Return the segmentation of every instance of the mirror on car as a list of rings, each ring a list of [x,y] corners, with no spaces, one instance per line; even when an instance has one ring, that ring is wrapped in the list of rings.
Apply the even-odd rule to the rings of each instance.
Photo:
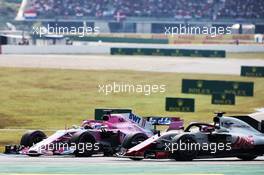
[[[261,128],[260,128],[262,133],[264,133],[264,120],[262,120],[261,123]]]

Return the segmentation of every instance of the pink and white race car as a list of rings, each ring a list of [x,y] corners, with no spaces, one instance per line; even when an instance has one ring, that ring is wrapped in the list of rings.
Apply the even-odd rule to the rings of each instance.
[[[104,115],[102,121],[98,120],[84,120],[81,126],[65,130],[59,130],[50,136],[48,138],[45,133],[41,131],[29,131],[22,136],[20,145],[7,145],[5,149],[5,154],[22,154],[31,156],[50,155],[64,155],[73,154],[79,157],[88,157],[97,154],[103,154],[106,156],[111,156],[120,151],[123,146],[126,149],[130,148],[152,136],[158,132],[154,128],[155,125],[168,125],[170,130],[176,130],[183,127],[183,121],[178,118],[171,118],[151,117],[145,118],[132,114],[134,113],[116,114],[112,114],[109,111],[108,114]],[[123,144],[124,140],[126,144]]]

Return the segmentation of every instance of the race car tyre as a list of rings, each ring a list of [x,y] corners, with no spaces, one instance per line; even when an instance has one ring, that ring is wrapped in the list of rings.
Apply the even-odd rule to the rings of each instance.
[[[142,158],[136,158],[130,157],[131,160],[136,161],[140,161],[144,159]]]
[[[174,143],[178,145],[178,149],[173,152],[172,154],[172,158],[173,158],[177,161],[192,161],[195,157],[196,159],[197,154],[197,150],[196,150],[192,148],[190,149],[186,146],[191,145],[193,145],[197,143],[194,138],[189,135],[183,135],[178,139],[173,142]],[[179,148],[181,145],[185,145],[185,148],[182,147],[180,150]]]
[[[124,140],[122,146],[123,148],[128,149],[129,149],[146,140],[147,138],[148,140],[148,136],[146,134],[142,133],[137,133],[135,134],[127,135]]]
[[[38,131],[29,131],[24,134],[21,139],[20,144],[21,145],[26,147],[30,147],[46,138],[47,137],[44,132],[40,131],[36,130]]]
[[[244,161],[249,161],[253,160],[259,156],[251,155],[244,155],[236,157]]]
[[[75,144],[76,150],[74,152],[75,156],[78,157],[88,157],[92,156],[94,152],[95,146],[96,141],[93,135],[92,135],[87,131],[85,132],[78,132],[73,135],[70,141],[71,142],[71,146],[73,146],[73,144]]]
[[[123,148],[128,149],[129,149],[148,139],[148,136],[143,133],[137,133],[135,134],[127,135],[124,140],[122,146]],[[130,157],[131,160],[138,161],[143,160],[143,158],[135,157]]]

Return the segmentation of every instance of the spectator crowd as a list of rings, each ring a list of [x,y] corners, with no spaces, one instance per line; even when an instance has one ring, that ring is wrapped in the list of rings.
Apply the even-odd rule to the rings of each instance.
[[[199,18],[212,19],[219,18],[244,18],[249,19],[253,18],[262,19],[264,18],[264,0],[30,0],[27,8],[35,11],[40,18],[54,18],[55,16],[64,18],[81,17],[109,18],[113,18],[117,13],[127,16],[125,17],[168,18],[190,19],[194,18],[199,19]]]

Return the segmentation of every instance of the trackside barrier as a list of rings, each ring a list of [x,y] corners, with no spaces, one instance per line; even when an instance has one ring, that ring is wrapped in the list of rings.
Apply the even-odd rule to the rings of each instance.
[[[2,45],[1,52],[3,54],[97,54],[110,55],[110,51],[112,50],[112,54],[120,54],[115,52],[113,48],[118,48],[122,50],[121,48],[133,48],[138,50],[128,54],[136,54],[134,55],[144,54],[141,47],[144,47],[146,49],[153,49],[151,54],[156,55],[165,55],[165,54],[173,56],[183,56],[187,55],[196,56],[201,56],[200,52],[205,53],[213,57],[218,57],[219,52],[223,58],[224,54],[225,56],[225,52],[229,52],[240,53],[249,52],[262,53],[264,49],[264,45],[222,45],[224,44],[212,45],[208,44],[204,45],[166,45],[162,44],[153,46],[152,44],[144,44],[144,46],[137,44],[128,44],[120,43],[122,44],[115,43],[117,44],[97,43],[91,43],[87,45],[26,45],[28,46],[22,45]],[[162,53],[163,50],[172,50],[172,53],[167,54],[169,52]],[[206,48],[209,52],[204,51],[204,48]],[[189,51],[192,50],[192,52]]]
[[[214,57],[225,58],[226,56],[226,52],[223,50],[205,50],[185,49],[171,49],[153,48],[111,48],[111,55],[148,55],[167,56],[177,56],[196,57]]]
[[[5,54],[53,54],[99,54],[110,55],[110,47],[106,46],[88,45],[79,45],[81,46],[75,45],[4,45],[2,49],[2,53]]]

